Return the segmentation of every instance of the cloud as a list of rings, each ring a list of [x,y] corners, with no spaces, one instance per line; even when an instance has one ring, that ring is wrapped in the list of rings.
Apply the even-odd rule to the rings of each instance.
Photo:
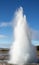
[[[10,48],[10,44],[8,43],[9,44],[1,43],[0,44],[0,48]]]
[[[0,33],[0,38],[6,38],[9,37],[5,35],[1,35]]]
[[[32,39],[35,40],[39,40],[39,30],[33,30],[32,28],[31,32],[32,30]]]
[[[39,44],[39,39],[38,41],[32,40],[32,44],[36,46],[38,46]]]
[[[9,22],[2,22],[1,24],[0,22],[0,27],[12,26],[11,25],[12,23],[11,22],[7,23]]]

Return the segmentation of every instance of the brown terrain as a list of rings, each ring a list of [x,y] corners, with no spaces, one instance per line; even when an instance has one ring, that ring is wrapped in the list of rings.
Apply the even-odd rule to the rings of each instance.
[[[9,50],[10,49],[5,48],[7,49],[1,48],[0,51],[0,65],[6,64],[4,65],[9,65],[11,64],[7,64],[7,63],[9,56],[9,52],[8,54]],[[37,48],[37,55],[38,63],[26,64],[29,65],[39,65],[39,46],[35,47]]]

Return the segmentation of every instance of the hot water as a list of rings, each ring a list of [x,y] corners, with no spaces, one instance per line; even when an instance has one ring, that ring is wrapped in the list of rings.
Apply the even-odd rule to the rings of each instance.
[[[23,15],[23,8],[21,7],[15,12],[15,16],[14,20],[15,24],[14,29],[14,41],[11,46],[10,50],[9,54],[10,52],[10,58],[8,62],[8,63],[13,64],[24,64],[31,63],[36,61],[36,50],[32,44],[31,41],[31,30],[30,32],[27,22],[26,17],[27,16]]]

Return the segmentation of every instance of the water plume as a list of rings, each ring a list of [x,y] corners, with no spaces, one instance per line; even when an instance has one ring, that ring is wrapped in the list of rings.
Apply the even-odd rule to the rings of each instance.
[[[19,64],[17,65],[21,64],[25,64],[35,62],[36,58],[36,50],[34,46],[32,45],[31,40],[31,32],[28,26],[27,22],[26,17],[23,13],[23,8],[22,7],[18,8],[19,9],[15,12],[14,23],[15,21],[14,30],[14,41],[11,46],[10,51],[10,56],[9,63],[12,64]]]

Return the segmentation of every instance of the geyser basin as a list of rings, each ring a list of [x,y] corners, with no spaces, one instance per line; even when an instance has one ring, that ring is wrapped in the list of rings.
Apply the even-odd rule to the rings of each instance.
[[[15,24],[14,29],[14,42],[13,42],[11,47],[10,50],[10,56],[9,63],[12,64],[24,64],[31,63],[36,61],[36,51],[35,47],[31,44],[31,33],[28,26],[26,19],[26,17],[27,16],[23,15],[23,8],[21,7],[15,12],[15,16],[14,20]]]

